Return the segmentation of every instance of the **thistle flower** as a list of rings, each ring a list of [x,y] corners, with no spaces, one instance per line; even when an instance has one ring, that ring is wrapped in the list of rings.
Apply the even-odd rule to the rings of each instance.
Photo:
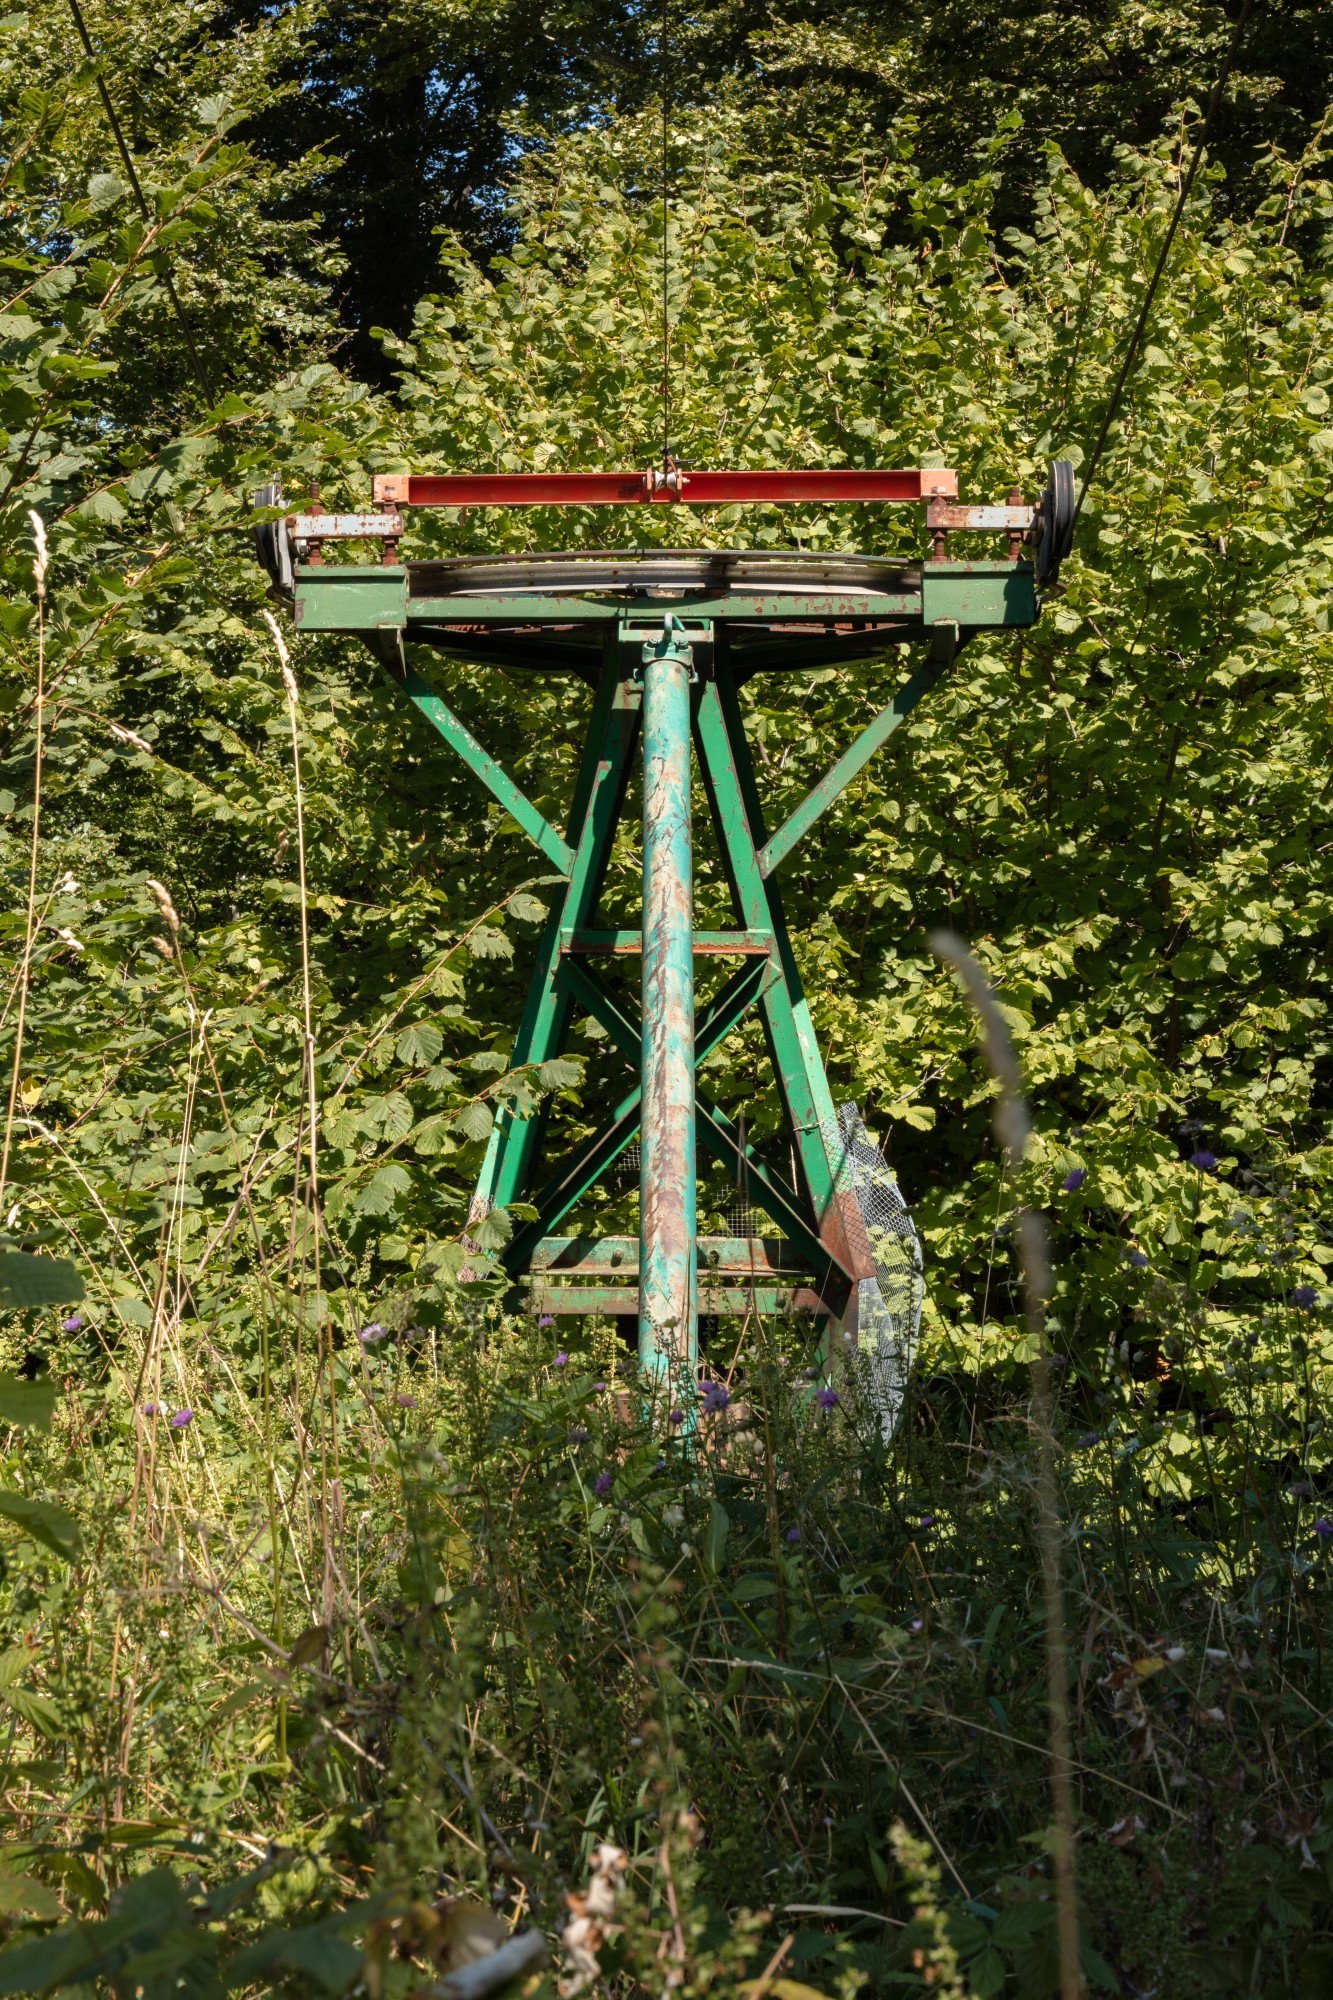
[[[678,1427],[684,1423],[685,1419],[685,1413],[682,1408],[677,1407],[670,1410],[668,1421],[672,1427]]]
[[[1079,1191],[1085,1182],[1087,1175],[1087,1170],[1080,1167],[1071,1169],[1066,1175],[1063,1182],[1064,1191],[1072,1193]]]
[[[85,1323],[82,1315],[75,1313],[62,1320],[61,1325],[62,1330],[68,1333],[73,1333],[82,1329]]]
[[[801,1531],[798,1526],[794,1526],[786,1532],[785,1540],[788,1544],[795,1545],[799,1544],[801,1540]]]
[[[567,1366],[570,1358],[567,1351],[560,1351],[554,1356],[552,1365],[557,1368],[563,1368]]]
[[[705,1380],[700,1386],[701,1402],[704,1413],[708,1415],[719,1414],[727,1409],[731,1400],[730,1392],[725,1385]]]
[[[593,1481],[593,1491],[597,1497],[604,1498],[610,1493],[613,1485],[613,1474],[609,1471],[604,1471]]]
[[[170,1427],[179,1430],[184,1429],[194,1420],[194,1412],[190,1409],[186,1408],[177,1411],[170,1419]]]
[[[1293,1290],[1292,1297],[1292,1304],[1299,1309],[1305,1311],[1313,1309],[1317,1303],[1317,1293],[1314,1287],[1307,1285],[1300,1285]]]
[[[548,1328],[554,1324],[554,1316],[550,1314],[544,1314],[539,1317],[538,1322],[539,1328]]]
[[[1217,1156],[1211,1151],[1205,1149],[1195,1150],[1190,1162],[1201,1172],[1215,1172],[1218,1164]]]
[[[583,1425],[574,1425],[568,1433],[568,1442],[576,1446],[588,1443],[591,1434]]]
[[[841,1398],[838,1392],[830,1386],[826,1386],[816,1391],[815,1400],[825,1412],[831,1412],[840,1402]]]
[[[1315,1534],[1322,1540],[1327,1540],[1333,1536],[1333,1522],[1322,1516],[1315,1524],[1314,1529]]]

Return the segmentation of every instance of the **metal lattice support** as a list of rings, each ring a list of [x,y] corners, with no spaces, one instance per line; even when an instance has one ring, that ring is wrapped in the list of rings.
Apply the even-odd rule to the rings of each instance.
[[[1030,626],[1068,537],[1058,478],[1036,505],[960,506],[952,470],[708,473],[678,468],[634,474],[381,475],[374,484],[378,514],[277,516],[280,489],[261,489],[258,553],[302,630],[361,633],[406,698],[538,849],[559,879],[512,1053],[515,1065],[540,1064],[562,1054],[577,1011],[593,1016],[636,1075],[596,1130],[543,1176],[547,1119],[499,1112],[478,1178],[472,1216],[523,1201],[536,1211],[506,1246],[503,1263],[540,1311],[637,1316],[641,1356],[652,1370],[688,1379],[697,1365],[697,1312],[804,1311],[853,1335],[887,1437],[896,1424],[922,1311],[920,1248],[893,1178],[852,1105],[835,1110],[784,917],[776,872],[941,677],[974,631]],[[399,562],[405,509],[424,506],[728,504],[743,501],[924,502],[933,555],[924,563],[782,551],[634,551]],[[880,663],[906,644],[919,648],[915,668],[810,793],[773,831],[767,826],[738,696],[753,675]],[[578,678],[595,690],[589,732],[562,834],[483,747],[420,668],[421,648],[476,665]],[[766,1161],[699,1081],[707,1055],[752,1014],[761,1024],[793,1157],[790,1180]],[[636,929],[599,928],[598,905],[641,734],[644,783],[644,911]],[[554,1233],[605,1177],[622,1178],[632,1148],[641,1154],[640,1238],[571,1239]],[[694,754],[733,907],[733,928],[707,932],[694,924],[690,782]],[[749,1211],[767,1215],[777,1234],[697,1238],[697,1148],[727,1169]],[[1009,560],[950,560],[948,537],[962,530],[1007,536]],[[708,1006],[695,1010],[693,961],[703,954],[738,961]],[[329,564],[330,545],[378,538],[379,565]],[[603,969],[639,958],[638,1007]]]

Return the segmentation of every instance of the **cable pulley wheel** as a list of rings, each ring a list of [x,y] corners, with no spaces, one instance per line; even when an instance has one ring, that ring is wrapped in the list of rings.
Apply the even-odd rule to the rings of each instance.
[[[293,554],[286,521],[279,519],[259,524],[253,532],[258,560],[282,597],[292,597],[294,589]],[[283,503],[282,484],[275,481],[254,490],[251,497],[253,507],[257,510],[281,507]]]
[[[1037,504],[1035,572],[1038,589],[1047,591],[1057,580],[1061,563],[1070,552],[1077,512],[1075,473],[1072,461],[1056,460],[1051,463],[1048,483]]]

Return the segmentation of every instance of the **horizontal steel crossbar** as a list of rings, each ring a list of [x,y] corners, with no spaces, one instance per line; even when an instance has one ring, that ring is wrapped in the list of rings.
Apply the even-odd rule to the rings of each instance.
[[[941,468],[901,470],[872,469],[712,471],[671,469],[644,472],[378,475],[372,482],[377,505],[442,507],[562,505],[589,506],[659,503],[705,506],[725,504],[804,502],[901,503],[955,497],[958,491],[956,470]]]
[[[638,1236],[613,1236],[590,1238],[553,1236],[542,1239],[533,1252],[530,1268],[534,1276],[611,1279],[638,1278],[640,1265],[640,1244]],[[728,1278],[756,1276],[767,1279],[809,1279],[810,1273],[785,1239],[768,1237],[704,1236],[697,1237],[697,1262],[701,1277],[711,1271]]]
[[[697,1294],[701,1311],[740,1317],[749,1312],[770,1316],[783,1312],[828,1319],[836,1317],[836,1309],[810,1286],[733,1285],[713,1287],[701,1275]],[[562,1285],[530,1279],[527,1303],[531,1311],[546,1316],[576,1316],[637,1317],[640,1309],[639,1287],[590,1284]]]
[[[642,931],[623,929],[577,930],[561,936],[561,951],[579,955],[632,956],[642,954]],[[774,938],[772,932],[696,930],[693,934],[693,948],[696,954],[707,956],[765,956],[773,949]]]

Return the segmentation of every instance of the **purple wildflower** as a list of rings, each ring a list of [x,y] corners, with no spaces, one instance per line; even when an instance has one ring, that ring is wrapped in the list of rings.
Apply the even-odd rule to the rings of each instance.
[[[1314,1532],[1322,1540],[1326,1540],[1333,1536],[1333,1522],[1322,1516],[1314,1525]]]
[[[539,1317],[538,1322],[539,1328],[545,1328],[554,1325],[554,1316],[550,1314],[544,1314]]]
[[[1127,1254],[1127,1261],[1132,1267],[1141,1269],[1146,1267],[1149,1260],[1145,1253],[1137,1249],[1131,1249]]]
[[[705,1380],[700,1386],[701,1402],[704,1413],[710,1415],[719,1414],[727,1409],[731,1400],[730,1392],[725,1385]]]
[[[935,1517],[931,1514],[926,1514],[919,1518],[921,1519],[919,1524],[922,1529],[930,1529],[935,1523]]]
[[[552,1365],[557,1368],[563,1368],[567,1366],[570,1358],[567,1351],[560,1351],[554,1357]]]
[[[395,1404],[402,1408],[414,1408],[418,1406],[418,1399],[409,1394],[398,1392],[394,1398]]]
[[[1191,1162],[1200,1172],[1215,1172],[1218,1164],[1217,1156],[1211,1151],[1204,1149],[1199,1149],[1192,1155]]]
[[[1087,1170],[1081,1167],[1071,1169],[1066,1175],[1063,1182],[1064,1191],[1072,1193],[1077,1192],[1083,1185],[1087,1176]]]
[[[61,1325],[62,1330],[68,1333],[73,1333],[79,1331],[85,1323],[82,1315],[75,1313],[62,1320]]]
[[[669,1423],[674,1427],[678,1427],[684,1423],[685,1419],[685,1413],[682,1408],[677,1407],[672,1409],[669,1415]]]
[[[1302,1285],[1295,1288],[1292,1294],[1292,1304],[1299,1309],[1307,1311],[1313,1309],[1317,1302],[1317,1294],[1315,1288],[1309,1285]]]
[[[385,1326],[378,1322],[371,1322],[362,1328],[358,1336],[360,1342],[364,1347],[373,1344],[384,1337],[386,1330]]]
[[[151,1416],[165,1413],[165,1405],[151,1400],[142,1406],[142,1411],[145,1416]]]
[[[597,1381],[592,1385],[594,1392],[599,1393],[605,1391],[607,1385],[605,1381]]]
[[[794,1526],[787,1531],[785,1538],[788,1544],[795,1545],[800,1543],[801,1539],[801,1531],[798,1526]]]
[[[581,1445],[589,1441],[590,1433],[583,1425],[576,1425],[569,1430],[568,1441],[575,1446]]]
[[[924,1622],[920,1617],[911,1621],[910,1628],[913,1632],[920,1632],[923,1628]]]
[[[1076,1444],[1079,1449],[1088,1449],[1099,1442],[1099,1433],[1095,1431],[1090,1431],[1082,1434],[1076,1439]]]
[[[815,1400],[824,1411],[831,1412],[840,1402],[840,1394],[830,1386],[826,1386],[816,1391]]]
[[[600,1498],[606,1497],[611,1491],[613,1484],[613,1474],[609,1471],[605,1471],[598,1475],[593,1484],[593,1491]]]
[[[194,1420],[194,1413],[189,1407],[178,1411],[170,1418],[170,1427],[178,1430],[186,1427]]]

